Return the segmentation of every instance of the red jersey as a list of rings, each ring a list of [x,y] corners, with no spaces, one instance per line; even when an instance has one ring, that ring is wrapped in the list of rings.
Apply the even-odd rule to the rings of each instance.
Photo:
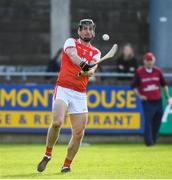
[[[81,92],[85,92],[88,81],[88,77],[86,76],[82,76],[78,77],[77,75],[81,70],[81,69],[78,65],[74,64],[67,54],[66,53],[66,49],[71,48],[76,48],[78,56],[89,64],[99,60],[101,55],[100,51],[96,48],[91,45],[89,47],[82,44],[81,43],[79,39],[78,40],[76,39],[71,38],[67,39],[64,45],[62,55],[61,63],[61,67],[58,78],[56,82],[56,85],[75,90]]]
[[[166,82],[161,72],[160,68],[156,67],[153,67],[152,71],[150,72],[149,73],[143,65],[142,67],[138,68],[136,72],[134,79],[133,77],[132,86],[133,88],[137,88],[140,94],[146,96],[148,100],[157,100],[161,99],[160,85],[161,86],[165,86],[166,84]]]

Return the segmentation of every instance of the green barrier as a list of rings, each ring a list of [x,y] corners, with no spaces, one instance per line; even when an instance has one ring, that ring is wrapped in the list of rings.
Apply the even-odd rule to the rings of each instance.
[[[164,119],[163,117],[160,130],[160,134],[167,135],[168,135],[172,134],[172,103],[169,108],[167,108],[165,100],[165,96],[163,92],[162,98],[163,97],[164,113],[165,116],[166,113],[166,117],[164,116]],[[172,97],[172,87],[169,87],[169,92],[171,99]]]

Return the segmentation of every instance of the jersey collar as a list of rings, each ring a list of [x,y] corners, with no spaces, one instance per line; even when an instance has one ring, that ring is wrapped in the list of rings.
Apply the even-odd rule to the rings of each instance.
[[[78,42],[82,45],[88,48],[90,48],[92,46],[90,42],[89,45],[90,46],[87,46],[83,44],[82,44],[80,39],[78,39]]]
[[[145,71],[148,73],[152,73],[153,72],[153,68],[149,69],[145,67]]]

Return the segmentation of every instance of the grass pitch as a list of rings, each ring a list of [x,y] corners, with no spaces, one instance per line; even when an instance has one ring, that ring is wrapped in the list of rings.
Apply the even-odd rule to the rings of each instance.
[[[26,178],[41,179],[65,179],[69,178],[78,179],[91,179],[95,178],[98,179],[109,178],[117,179],[121,178],[125,179],[132,178],[172,178],[172,145],[159,145],[149,148],[139,144],[135,145],[125,144],[126,145],[120,144],[104,144],[102,145],[96,145],[82,146],[79,152],[73,162],[72,167],[72,172],[67,174],[61,174],[60,171],[66,152],[66,145],[56,145],[54,151],[52,160],[49,163],[46,170],[42,173],[38,173],[36,170],[37,163],[39,162],[42,157],[45,148],[44,145],[0,145],[0,178],[6,179],[7,178],[11,178],[22,179]]]

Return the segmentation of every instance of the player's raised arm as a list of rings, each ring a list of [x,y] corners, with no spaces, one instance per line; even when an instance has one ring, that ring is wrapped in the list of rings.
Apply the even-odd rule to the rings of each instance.
[[[79,66],[81,62],[81,58],[78,56],[77,51],[75,47],[71,47],[71,48],[66,49],[66,51],[65,51],[68,56],[69,56],[73,63]]]
[[[85,71],[83,72],[88,71],[90,71],[88,70],[92,67],[88,64],[87,63],[87,62],[80,60],[82,59],[78,56],[77,51],[75,47],[71,48],[69,48],[66,50],[66,54],[69,56],[73,63],[81,67],[82,71]]]
[[[75,42],[73,38],[68,38],[70,39],[67,39],[64,45],[63,49],[64,51],[69,57],[73,63],[79,66],[80,62],[81,64],[81,59],[78,55],[77,53],[76,46]]]

